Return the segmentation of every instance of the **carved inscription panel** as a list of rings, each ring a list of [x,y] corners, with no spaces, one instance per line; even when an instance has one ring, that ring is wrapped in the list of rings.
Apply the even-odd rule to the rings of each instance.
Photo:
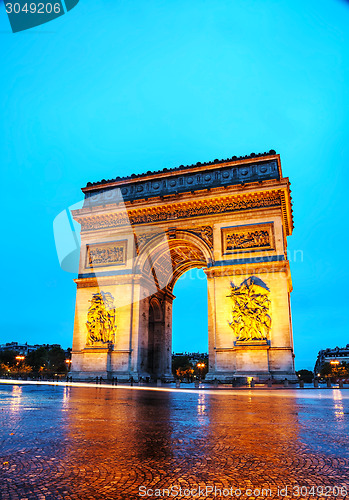
[[[87,245],[86,252],[86,260],[85,267],[90,268],[110,266],[115,266],[122,265],[126,264],[126,260],[127,240],[120,241],[103,243],[91,244]]]
[[[259,224],[226,228],[222,228],[222,249],[223,255],[226,255],[248,251],[252,251],[275,250],[275,243],[273,227],[273,223],[266,223],[264,224]]]

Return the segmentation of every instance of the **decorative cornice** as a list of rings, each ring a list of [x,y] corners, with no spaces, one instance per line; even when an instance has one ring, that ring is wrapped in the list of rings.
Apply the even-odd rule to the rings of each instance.
[[[266,157],[275,156],[276,154],[275,150],[270,150],[269,152],[259,153],[251,153],[250,155],[240,156],[233,156],[230,158],[220,160],[216,159],[212,161],[202,163],[198,162],[194,164],[184,166],[183,164],[178,167],[172,168],[165,168],[161,170],[155,171],[149,171],[145,173],[136,174],[132,174],[128,176],[121,177],[119,176],[113,179],[107,180],[104,179],[100,181],[92,183],[88,181],[86,188],[83,188],[83,193],[97,186],[108,184],[113,184],[125,181],[148,177],[151,176],[158,176],[164,174],[169,174],[169,173],[185,171],[191,169],[219,164],[233,163],[240,162],[245,162],[249,160],[257,160],[262,159],[262,160]]]
[[[151,176],[137,180],[118,182],[91,188],[84,188],[85,196],[84,207],[92,207],[121,201],[126,202],[172,195],[222,187],[272,180],[278,181],[282,178],[277,157],[268,157],[270,158],[252,162],[231,163],[209,167],[200,167],[187,171],[181,171],[177,173],[162,173],[158,176]]]
[[[77,211],[74,215],[74,219],[81,224],[82,231],[89,231],[131,225],[145,224],[168,221],[172,221],[190,218],[227,213],[249,210],[257,208],[282,206],[282,190],[272,190],[243,195],[231,196],[201,200],[197,200],[163,205],[159,205],[155,207],[146,207],[120,212],[105,213],[98,215],[87,213],[80,215]]]
[[[268,273],[272,275],[277,272],[285,272],[288,285],[288,291],[292,293],[292,282],[290,270],[290,265],[288,260],[279,261],[260,262],[256,262],[237,265],[230,265],[225,263],[221,265],[207,268],[204,271],[207,277],[211,278],[227,276],[239,276],[256,275]]]

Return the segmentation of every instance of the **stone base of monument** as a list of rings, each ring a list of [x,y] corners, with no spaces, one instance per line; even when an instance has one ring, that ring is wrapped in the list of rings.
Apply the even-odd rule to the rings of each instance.
[[[271,376],[273,381],[282,382],[286,379],[291,383],[297,383],[300,381],[299,380],[295,374],[296,373],[288,372],[281,372],[279,371],[274,373],[272,372],[271,371]]]
[[[234,341],[234,343],[233,343],[235,347],[240,347],[245,349],[252,346],[252,347],[259,346],[270,346],[270,341],[265,339],[261,339],[261,340],[238,341]]]
[[[228,384],[232,384],[234,382],[237,386],[241,385],[245,385],[253,378],[254,381],[258,383],[267,383],[269,379],[274,382],[281,383],[286,379],[291,383],[298,383],[298,380],[294,373],[290,372],[278,372],[274,374],[270,372],[232,372],[228,373],[224,372],[212,372],[207,374],[205,378],[205,382],[212,383],[216,380],[220,383]]]
[[[117,373],[102,371],[71,371],[68,375],[72,377],[73,381],[94,381],[98,376],[98,378],[102,377],[102,380],[106,382],[116,377],[118,382],[126,382],[130,381],[131,375],[134,380],[138,380],[138,376],[134,374],[124,373]]]
[[[210,368],[209,372],[206,376],[206,381],[213,381],[217,378],[220,382],[229,383],[237,379],[244,383],[244,380],[253,378],[257,382],[266,382],[269,378],[278,381],[282,381],[286,378],[291,382],[296,382],[297,378],[294,371],[293,358],[293,353],[291,347],[271,347],[270,340],[249,340],[247,341],[235,341],[232,347],[224,347],[216,348],[212,354],[210,359],[215,359],[215,363],[210,364]]]
[[[147,380],[152,383],[157,383],[159,380],[165,383],[169,383],[174,381],[174,377],[170,374],[165,374],[159,378],[152,376],[147,373],[127,372],[116,371],[94,370],[85,370],[76,371],[78,370],[71,370],[69,374],[73,379],[73,381],[94,381],[96,377],[100,378],[101,376],[104,381],[112,380],[113,378],[117,378],[117,381],[123,383],[129,382],[132,377],[135,383],[142,379],[143,382]]]
[[[269,372],[233,372],[229,373],[225,372],[213,372],[207,374],[205,378],[205,382],[213,382],[218,379],[219,383],[231,384],[236,381],[236,385],[243,385],[253,378],[254,382],[266,382],[271,376]]]

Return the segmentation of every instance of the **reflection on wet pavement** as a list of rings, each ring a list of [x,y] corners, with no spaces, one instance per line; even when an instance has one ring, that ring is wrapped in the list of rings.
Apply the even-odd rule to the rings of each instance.
[[[201,498],[219,498],[219,489],[223,498],[244,498],[297,498],[297,488],[303,487],[301,498],[343,498],[341,487],[349,486],[349,439],[348,435],[349,391],[336,389],[327,391],[220,391],[192,392],[70,387],[0,386],[1,409],[0,416],[1,461],[0,484],[2,499],[120,499],[147,498],[143,492],[155,495],[157,490],[169,489],[170,496],[180,498],[196,498],[192,492],[200,487]],[[205,487],[217,488],[215,493]]]

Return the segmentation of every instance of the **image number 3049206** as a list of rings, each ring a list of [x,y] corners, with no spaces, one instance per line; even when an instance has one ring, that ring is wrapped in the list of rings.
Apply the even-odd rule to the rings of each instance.
[[[53,20],[63,15],[76,6],[79,2],[79,0],[8,0],[4,0],[5,7],[11,26],[13,34],[14,33],[32,28]]]

